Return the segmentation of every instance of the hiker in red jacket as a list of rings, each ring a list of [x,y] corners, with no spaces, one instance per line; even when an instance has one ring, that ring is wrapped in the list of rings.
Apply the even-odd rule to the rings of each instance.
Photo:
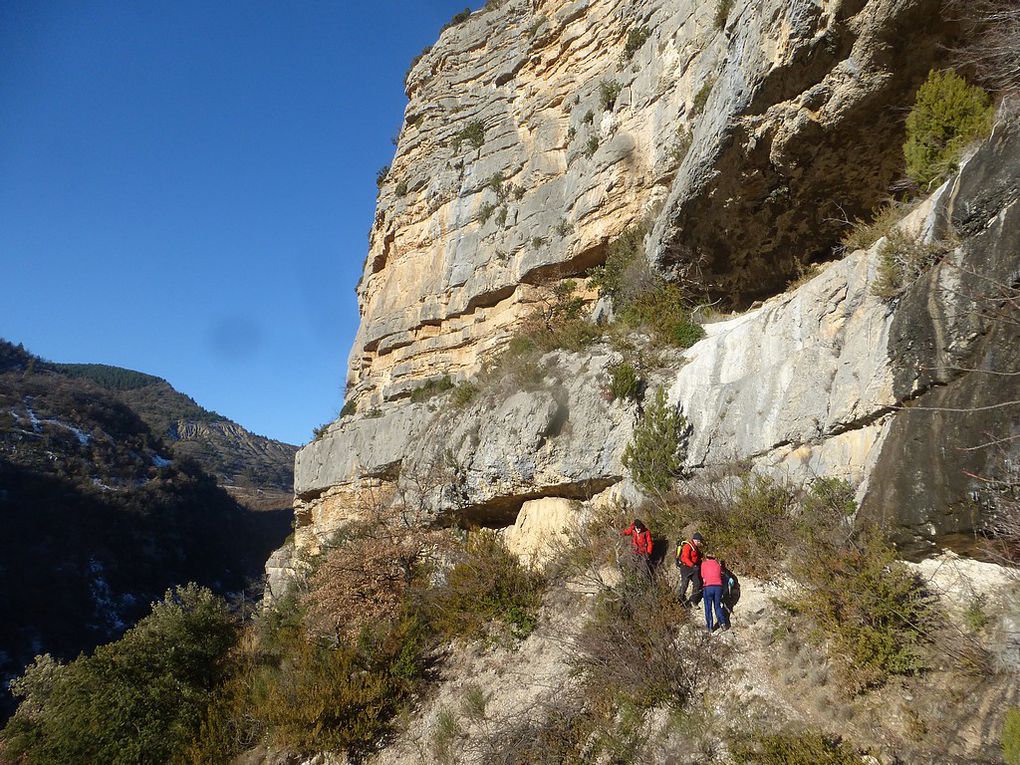
[[[679,600],[684,607],[690,607],[698,603],[702,596],[702,578],[700,570],[702,559],[702,554],[700,549],[703,539],[700,533],[695,533],[691,538],[679,544],[676,551],[676,565],[680,568],[681,574],[679,589]],[[687,597],[687,590],[689,585],[693,585],[690,598]]]
[[[703,583],[705,616],[706,624],[709,633],[720,627],[724,630],[728,630],[730,625],[722,607],[723,576],[721,563],[712,556],[706,556],[701,565],[701,575]],[[716,622],[713,626],[713,610]]]
[[[632,552],[636,561],[640,562],[641,567],[646,574],[651,574],[650,561],[653,549],[653,542],[651,534],[640,519],[636,519],[621,534],[631,537]]]

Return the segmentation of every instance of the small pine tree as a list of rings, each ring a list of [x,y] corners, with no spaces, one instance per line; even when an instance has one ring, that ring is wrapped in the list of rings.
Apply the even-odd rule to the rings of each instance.
[[[907,119],[904,152],[908,176],[923,187],[930,187],[953,171],[963,151],[968,144],[986,134],[990,130],[994,112],[989,95],[979,87],[970,85],[959,75],[952,71],[931,70],[928,78],[918,91],[914,106]]]
[[[664,493],[672,487],[674,481],[682,475],[683,461],[683,441],[687,425],[686,420],[676,407],[669,406],[664,388],[659,388],[634,430],[632,437],[623,454],[623,462],[638,485],[649,493]]]

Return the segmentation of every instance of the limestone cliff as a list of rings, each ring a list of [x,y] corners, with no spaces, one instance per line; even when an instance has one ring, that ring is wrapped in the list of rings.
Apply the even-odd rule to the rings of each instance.
[[[737,0],[724,20],[713,2],[690,0],[510,0],[447,30],[408,73],[409,100],[393,163],[381,188],[365,269],[358,290],[362,321],[350,358],[348,392],[363,405],[401,397],[420,380],[442,373],[469,376],[551,281],[578,274],[605,258],[605,245],[626,227],[657,212],[651,254],[666,268],[693,274],[715,290],[740,300],[776,292],[806,262],[829,248],[840,234],[835,217],[867,214],[885,193],[900,164],[902,109],[939,54],[937,45],[946,35],[937,0],[752,0]]]
[[[557,351],[543,359],[531,389],[491,385],[469,403],[455,406],[447,395],[417,404],[407,394],[428,379],[471,379],[554,284],[605,260],[608,242],[635,222],[648,222],[647,257],[661,272],[701,284],[733,307],[751,309],[705,327],[706,339],[663,363],[648,382],[666,387],[691,424],[686,460],[691,471],[746,465],[804,480],[816,475],[842,475],[854,481],[866,512],[894,518],[919,538],[973,527],[974,475],[988,474],[987,453],[967,451],[989,431],[1016,428],[1016,416],[1000,403],[1018,399],[1015,376],[968,372],[984,365],[1008,373],[1016,366],[1015,335],[995,327],[981,307],[993,298],[988,279],[1010,284],[1017,270],[1020,127],[1010,115],[962,171],[899,225],[912,236],[953,242],[946,260],[892,304],[872,294],[882,242],[827,263],[794,290],[776,295],[805,264],[832,257],[840,219],[866,213],[885,193],[901,167],[902,114],[952,30],[939,17],[937,1],[895,0],[814,3],[807,0],[736,1],[724,19],[714,3],[665,0],[504,3],[449,29],[411,69],[406,83],[410,100],[393,165],[383,183],[359,296],[362,320],[350,361],[347,392],[360,413],[340,419],[296,456],[296,548],[313,551],[345,519],[397,492],[413,492],[422,506],[493,526],[511,526],[525,502],[550,496],[568,500],[633,495],[621,458],[639,406],[608,402],[602,392],[615,351],[602,344],[581,355]],[[985,407],[993,414],[941,419],[936,410]]]

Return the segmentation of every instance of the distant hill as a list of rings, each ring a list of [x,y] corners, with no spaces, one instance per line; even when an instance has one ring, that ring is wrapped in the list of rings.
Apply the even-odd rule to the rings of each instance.
[[[60,374],[76,379],[87,380],[108,391],[132,408],[153,430],[170,444],[175,455],[194,458],[224,486],[246,496],[253,491],[276,497],[281,506],[289,505],[293,487],[294,446],[253,434],[224,416],[199,406],[191,397],[179,392],[162,378],[123,368],[99,364],[70,364],[48,363],[47,367]]]
[[[289,496],[288,473],[283,466],[293,447],[250,434],[234,422],[203,409],[160,378],[114,367],[51,364],[10,343],[0,340],[0,645],[0,687],[38,653],[49,652],[66,659],[114,638],[148,611],[149,604],[173,585],[195,580],[223,593],[240,593],[260,582],[266,557],[282,543],[290,528],[290,509],[256,513],[239,503],[222,485],[240,476],[283,497]],[[0,720],[10,711],[10,698],[0,692]]]

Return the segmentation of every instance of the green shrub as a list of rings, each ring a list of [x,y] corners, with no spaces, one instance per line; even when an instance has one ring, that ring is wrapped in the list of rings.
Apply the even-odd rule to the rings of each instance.
[[[445,30],[461,24],[468,20],[472,14],[471,8],[467,7],[457,13],[443,26],[441,31],[445,31]]]
[[[1020,707],[1012,707],[1006,712],[1001,737],[1001,744],[1005,765],[1020,765]]]
[[[504,187],[505,181],[505,177],[503,171],[498,171],[488,178],[485,184],[486,188],[492,190],[500,200],[505,199],[505,191]]]
[[[674,164],[678,165],[681,164],[689,151],[693,141],[693,137],[689,128],[685,125],[677,126],[675,144],[670,148],[669,155]]]
[[[408,192],[408,184],[406,180],[402,180],[395,186],[395,194],[399,197],[405,196]]]
[[[544,236],[532,236],[531,243],[532,248],[536,250],[540,249],[547,243],[547,239]]]
[[[483,123],[479,120],[473,120],[467,126],[457,133],[454,139],[454,150],[459,151],[462,141],[467,141],[473,148],[478,149],[484,144],[485,136],[485,131]]]
[[[589,286],[598,291],[600,297],[613,296],[619,294],[628,279],[631,270],[641,251],[647,230],[642,226],[631,226],[609,244],[605,264],[594,267],[588,272]]]
[[[342,418],[352,416],[357,413],[357,403],[356,399],[351,399],[346,401],[340,412],[339,416]]]
[[[940,181],[956,169],[957,162],[968,144],[983,137],[990,131],[994,112],[989,95],[978,87],[970,85],[955,72],[931,70],[928,78],[918,91],[914,106],[907,118],[904,151],[908,176],[923,187],[928,188]]]
[[[600,296],[612,296],[618,321],[629,328],[650,330],[658,343],[684,348],[688,347],[704,337],[704,328],[692,321],[690,300],[681,286],[665,280],[651,272],[643,252],[645,229],[640,225],[628,229],[609,245],[605,263],[588,271],[589,286],[597,290]]]
[[[744,474],[735,489],[730,490],[724,485],[697,490],[690,487],[685,493],[668,497],[653,519],[655,526],[674,539],[684,537],[686,527],[692,526],[705,536],[707,550],[732,565],[735,571],[769,581],[775,580],[782,572],[782,561],[791,544],[796,496],[791,488],[766,476],[755,474]]]
[[[918,236],[913,236],[900,229],[894,229],[888,235],[878,251],[879,260],[875,280],[872,286],[872,294],[884,300],[891,300],[898,297],[919,277],[935,265],[951,249],[947,242],[926,242]]]
[[[555,228],[555,232],[560,238],[564,238],[574,231],[574,226],[565,220],[561,220]]]
[[[705,81],[693,98],[691,113],[696,116],[702,113],[705,107],[717,80],[713,77]]]
[[[622,91],[623,87],[621,83],[611,80],[602,80],[599,84],[599,101],[603,110],[607,111],[613,108],[619,95]]]
[[[495,222],[498,226],[503,227],[505,226],[508,214],[508,210],[506,206],[501,206],[497,211],[495,215]]]
[[[637,484],[647,492],[659,494],[667,492],[682,474],[684,457],[683,452],[686,422],[675,406],[669,406],[664,388],[659,388],[634,428],[632,436],[623,453],[622,460]]]
[[[535,627],[544,584],[541,576],[524,568],[494,532],[484,529],[470,534],[462,558],[447,574],[445,583],[429,593],[428,612],[432,626],[441,635],[449,639],[509,638],[519,640],[526,638]]]
[[[720,30],[724,29],[734,3],[734,0],[720,0],[714,18],[714,25],[716,29]]]
[[[385,165],[377,171],[376,178],[376,183],[377,187],[380,191],[387,177],[390,169],[390,165]]]
[[[600,144],[599,139],[597,135],[590,135],[586,143],[583,153],[589,159],[594,156]]]
[[[421,403],[429,400],[432,398],[453,388],[454,384],[449,375],[445,375],[441,377],[429,380],[412,390],[410,394],[410,400],[415,403]]]
[[[650,36],[649,30],[643,27],[639,28],[635,27],[631,27],[628,31],[627,37],[622,57],[623,62],[629,61],[644,45]]]
[[[829,737],[817,732],[803,732],[801,733],[761,733],[753,739],[737,742],[733,749],[734,761],[736,765],[860,765],[862,755],[836,737]]]
[[[430,52],[432,45],[427,45],[412,59],[405,74],[404,82],[406,83],[413,69],[421,60],[426,55]]]
[[[470,403],[476,396],[478,392],[478,388],[473,384],[469,382],[464,382],[455,386],[451,395],[451,401],[455,406],[462,407]]]
[[[636,400],[640,389],[641,381],[637,371],[634,366],[624,360],[610,365],[608,369],[610,375],[609,392],[613,400]]]
[[[226,657],[236,638],[237,625],[224,600],[191,583],[168,592],[163,601],[153,605],[152,612],[116,642],[101,646],[90,656],[83,655],[65,666],[46,656],[39,658],[11,688],[23,702],[3,732],[6,755],[40,765],[97,762],[119,765],[179,761],[190,739],[198,733],[202,717],[223,674]]]
[[[843,236],[841,245],[844,251],[849,252],[869,249],[875,242],[891,233],[897,223],[904,218],[908,211],[903,204],[890,203],[880,208],[875,212],[870,220],[857,219],[853,224],[849,232]]]
[[[486,224],[496,210],[496,205],[489,202],[485,202],[481,206],[478,213],[478,219],[482,225]]]
[[[592,125],[594,121],[594,113],[592,110],[588,110],[582,117],[582,123]]]
[[[795,607],[814,623],[828,642],[830,655],[839,662],[844,687],[852,693],[880,685],[890,676],[914,674],[926,667],[925,647],[929,644],[940,617],[934,600],[914,573],[896,558],[895,552],[879,529],[868,528],[851,535],[830,535],[831,542],[826,544],[822,535],[815,538],[819,544],[795,557],[792,573],[805,589]]]

